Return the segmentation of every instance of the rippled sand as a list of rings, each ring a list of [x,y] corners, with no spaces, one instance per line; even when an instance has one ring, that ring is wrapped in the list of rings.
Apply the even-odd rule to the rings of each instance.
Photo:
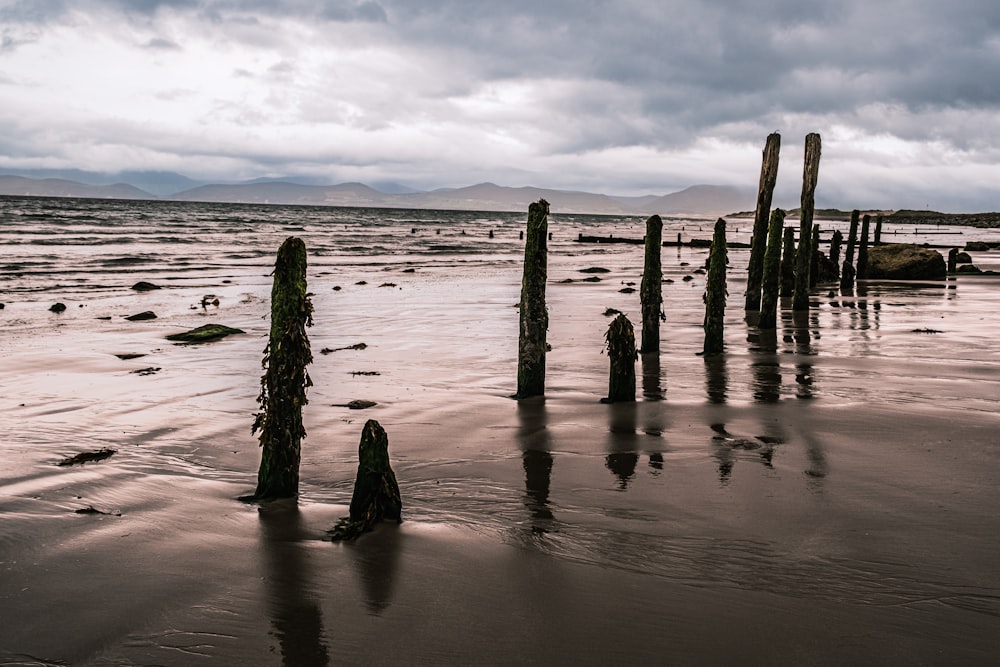
[[[398,220],[391,229],[412,245],[405,254],[345,252],[312,220],[297,230],[251,223],[232,258],[219,256],[230,245],[202,220],[204,236],[166,242],[172,231],[131,228],[130,239],[84,252],[80,244],[21,247],[5,242],[5,260],[23,268],[6,280],[0,342],[0,510],[0,661],[4,664],[609,664],[989,664],[1000,650],[1000,489],[1000,348],[995,341],[1000,282],[967,275],[936,284],[869,284],[849,298],[818,289],[807,322],[785,318],[772,338],[744,321],[741,307],[746,251],[732,251],[725,356],[700,358],[704,249],[664,249],[666,323],[659,357],[644,356],[638,364],[640,402],[604,406],[609,361],[601,354],[608,306],[639,320],[639,296],[618,291],[641,276],[642,246],[583,246],[571,240],[596,224],[622,235],[641,235],[641,221],[562,220],[553,215],[547,396],[514,402],[519,271],[516,219]],[[259,507],[235,500],[253,490],[259,453],[250,432],[267,326],[270,248],[292,232],[307,240],[316,317],[300,500]],[[325,543],[323,533],[348,511],[361,426],[370,417],[385,426],[404,504],[404,524],[386,524],[352,544]],[[163,336],[208,322],[237,326],[248,333],[199,347],[170,344]],[[59,468],[62,457],[105,447],[118,449],[110,460]],[[610,268],[599,283],[580,282],[582,268]],[[379,403],[365,412],[336,407],[355,398]],[[165,289],[138,294],[127,287],[151,279]],[[148,309],[158,319],[132,322],[123,318]],[[1000,253],[973,254],[986,269]],[[46,310],[57,299],[69,307],[59,316]],[[367,349],[319,353],[362,342]],[[210,292],[220,304],[200,306]]]

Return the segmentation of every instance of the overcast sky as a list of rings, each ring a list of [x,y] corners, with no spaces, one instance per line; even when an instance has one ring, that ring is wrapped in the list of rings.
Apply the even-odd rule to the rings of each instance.
[[[769,132],[782,133],[779,204],[797,205],[805,133],[818,131],[824,140],[817,199],[819,205],[976,211],[1000,209],[1000,3],[995,0],[615,0],[455,0],[0,0],[0,168],[146,169],[173,170],[198,179],[227,180],[272,176],[311,177],[325,183],[393,181],[421,189],[491,182],[630,195],[665,194],[700,182],[757,188],[763,144]]]

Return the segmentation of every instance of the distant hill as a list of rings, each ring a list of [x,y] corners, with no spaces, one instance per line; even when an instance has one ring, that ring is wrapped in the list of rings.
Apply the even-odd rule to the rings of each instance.
[[[685,215],[706,215],[723,216],[729,211],[739,210],[748,206],[756,207],[756,193],[750,190],[728,186],[696,185],[674,193],[662,196],[648,203],[647,208],[653,212],[662,214]]]
[[[72,197],[106,199],[156,199],[150,193],[128,184],[122,183],[107,185],[90,185],[72,181],[52,178],[40,179],[25,178],[20,176],[0,175],[0,194],[9,195],[32,196]]]

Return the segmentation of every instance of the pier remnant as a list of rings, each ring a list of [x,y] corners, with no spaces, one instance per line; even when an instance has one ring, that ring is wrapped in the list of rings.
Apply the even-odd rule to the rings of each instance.
[[[368,420],[363,429],[359,449],[359,464],[348,517],[341,519],[327,534],[334,541],[354,539],[363,533],[371,530],[376,523],[385,520],[401,521],[402,502],[397,482],[389,461],[387,433],[376,420]]]
[[[951,248],[949,251],[947,261],[947,273],[951,274],[957,272],[957,260],[959,251],[958,248]]]
[[[715,224],[712,244],[710,253],[707,283],[704,299],[706,306],[704,325],[705,336],[703,350],[704,355],[722,354],[724,346],[724,320],[727,295],[726,282],[727,249],[726,242],[726,221],[720,217]]]
[[[605,336],[607,353],[610,361],[610,368],[608,396],[601,401],[607,403],[620,402],[634,402],[636,390],[635,365],[637,354],[633,326],[626,315],[620,313],[611,322]]]
[[[820,232],[819,225],[814,223],[811,238],[810,277],[809,284],[811,289],[816,287],[818,282],[820,266],[820,261],[822,253],[819,248]]]
[[[545,291],[547,276],[547,219],[549,204],[543,198],[529,206],[527,225],[528,237],[526,241],[520,304],[520,326],[518,358],[517,391],[514,397],[520,399],[544,394],[548,317],[545,298]]]
[[[780,297],[791,297],[794,291],[794,267],[796,252],[794,236],[794,229],[790,227],[784,229],[783,236],[783,247],[782,256],[780,264]]]
[[[856,276],[857,280],[863,280],[868,278],[868,250],[870,223],[871,219],[870,215],[864,215],[862,219],[861,232],[861,236],[858,248],[858,254],[856,272]]]
[[[780,134],[776,132],[768,136],[763,153],[758,195],[752,236],[745,301],[745,310],[754,311],[761,309],[761,290],[764,277],[763,266],[768,236],[768,226],[771,204],[778,170],[780,143]]]
[[[836,230],[832,233],[829,258],[833,268],[836,278],[839,278],[840,262],[840,254],[843,241],[843,235],[840,230]]]
[[[874,232],[874,240],[873,245],[877,246],[881,245],[881,241],[883,218],[882,214],[876,214],[876,222]]]
[[[255,417],[251,433],[258,433],[262,454],[254,500],[294,497],[298,494],[301,441],[306,435],[302,420],[302,407],[307,403],[306,390],[312,383],[305,367],[313,361],[305,328],[312,325],[312,304],[307,293],[306,270],[306,246],[300,238],[288,237],[277,252],[271,296],[271,322],[269,339],[262,362],[265,372],[261,379],[261,389],[258,400],[261,410]]]
[[[854,261],[854,256],[857,239],[860,214],[859,210],[854,209],[851,214],[850,229],[845,254],[845,259],[841,271],[840,288],[843,294],[852,294],[855,276]]]
[[[806,136],[800,211],[799,245],[795,268],[795,284],[792,307],[794,311],[809,311],[810,268],[812,259],[812,245],[811,241],[814,212],[814,198],[818,177],[819,163],[821,155],[821,139],[819,133],[811,133]]]
[[[640,288],[642,319],[641,352],[645,353],[659,351],[659,325],[661,320],[665,320],[662,304],[662,270],[661,259],[662,237],[662,219],[657,214],[647,218],[645,242],[645,263]]]
[[[758,325],[758,329],[775,329],[779,297],[781,273],[782,231],[784,223],[785,212],[780,208],[774,210],[771,215],[767,245],[763,266],[763,276],[761,304]]]

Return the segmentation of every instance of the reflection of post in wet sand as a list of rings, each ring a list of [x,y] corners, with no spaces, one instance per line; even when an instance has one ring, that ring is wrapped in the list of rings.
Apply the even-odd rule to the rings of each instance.
[[[828,473],[828,466],[824,450],[821,444],[808,432],[804,432],[802,436],[806,443],[807,448],[806,453],[811,465],[804,472],[808,480],[808,486],[815,490],[821,490],[824,480]]]
[[[781,379],[781,370],[779,357],[777,353],[777,333],[776,329],[759,330],[755,328],[751,328],[748,333],[748,341],[752,358],[751,364],[752,380],[752,388],[754,400],[761,403],[773,403],[780,401]]]
[[[537,534],[548,532],[554,519],[549,503],[553,458],[550,452],[551,435],[547,428],[547,415],[543,397],[519,401],[517,405],[519,424],[517,437],[522,453],[522,463],[525,475],[525,490],[524,503],[530,515],[532,532]]]
[[[706,390],[709,403],[722,404],[726,403],[728,388],[728,379],[725,354],[716,354],[718,355],[705,356],[704,360],[706,375]]]
[[[812,337],[810,331],[810,326],[815,326],[817,330],[816,334],[818,338],[818,320],[809,318],[809,312],[793,312],[791,317],[792,329],[792,338],[794,342],[794,352],[798,359],[795,369],[795,380],[797,385],[796,396],[801,399],[810,399],[814,397],[814,383],[815,379],[811,357],[815,352],[812,346]]]
[[[608,452],[606,456],[606,467],[617,477],[620,490],[626,490],[630,481],[634,478],[639,457],[638,449],[637,422],[637,405],[633,403],[618,403],[609,405],[609,423]]]
[[[259,514],[261,531],[260,541],[266,568],[266,575],[274,636],[279,640],[283,666],[287,667],[303,665],[328,665],[330,660],[323,629],[321,609],[311,593],[310,574],[304,551],[304,542],[309,539],[294,501],[276,501],[260,507]]]
[[[641,354],[642,386],[643,398],[647,401],[661,401],[665,399],[665,387],[663,387],[661,380],[661,371],[660,354],[659,351]]]
[[[356,573],[363,586],[366,606],[370,614],[377,616],[390,606],[395,582],[398,556],[402,534],[399,524],[392,522],[380,523],[378,530],[367,534],[357,542],[347,542],[344,547],[350,552]]]

